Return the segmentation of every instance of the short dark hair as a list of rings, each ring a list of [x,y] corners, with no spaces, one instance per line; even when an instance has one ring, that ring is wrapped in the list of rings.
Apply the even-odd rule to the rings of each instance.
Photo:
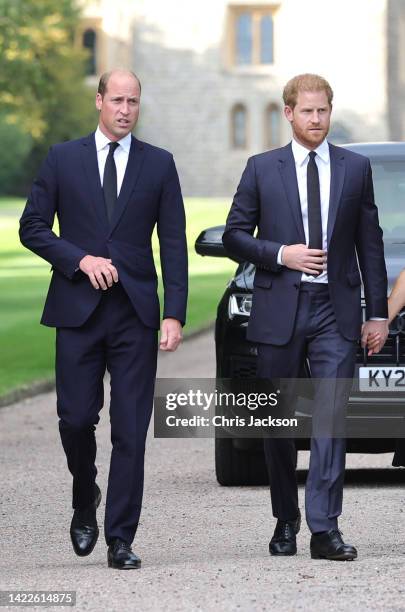
[[[133,71],[127,70],[114,69],[110,71],[103,73],[100,78],[98,86],[98,92],[101,96],[103,98],[107,90],[108,81],[113,73],[118,72],[126,72],[134,77],[138,83],[140,92],[141,90],[141,83],[139,78]]]

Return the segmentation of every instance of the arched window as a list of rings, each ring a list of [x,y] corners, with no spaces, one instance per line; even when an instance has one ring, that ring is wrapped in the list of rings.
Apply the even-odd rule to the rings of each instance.
[[[246,148],[247,144],[247,114],[246,107],[242,104],[237,104],[232,108],[231,119],[232,141],[233,148],[241,149]]]
[[[270,103],[267,107],[265,115],[265,140],[266,138],[265,146],[268,148],[275,148],[279,146],[281,141],[281,136],[280,131],[281,125],[280,109],[278,105],[274,103]]]
[[[239,65],[248,65],[252,63],[253,38],[252,27],[252,15],[249,13],[242,13],[236,17],[236,32],[235,30],[236,38],[235,44],[236,50],[236,63]]]
[[[86,29],[83,34],[82,43],[83,41],[83,47],[88,51],[88,55],[86,71],[87,75],[96,75],[96,38],[97,40],[96,32],[92,29]]]
[[[269,14],[267,15],[263,15],[260,20],[260,64],[269,64],[273,63],[273,17]]]

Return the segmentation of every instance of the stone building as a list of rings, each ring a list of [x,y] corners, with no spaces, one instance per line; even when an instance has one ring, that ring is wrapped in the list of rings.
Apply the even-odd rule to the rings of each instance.
[[[388,60],[387,65],[388,69],[387,80],[388,108],[388,121],[390,138],[394,140],[401,140],[405,139],[405,2],[402,0],[389,0],[388,4],[387,17]]]
[[[316,72],[326,76],[335,91],[332,142],[402,138],[402,119],[396,123],[388,117],[389,104],[388,61],[394,62],[399,51],[392,47],[388,53],[387,35],[395,1],[385,0],[280,0],[273,2],[258,0],[206,0],[202,3],[195,0],[81,0],[83,12],[80,40],[92,53],[89,63],[89,82],[95,84],[100,73],[115,66],[130,67],[140,76],[143,86],[141,116],[137,132],[140,138],[174,152],[185,196],[232,196],[248,156],[287,143],[290,137],[290,128],[283,116],[282,89],[289,77],[302,72]],[[398,86],[401,92],[405,85],[403,80]]]

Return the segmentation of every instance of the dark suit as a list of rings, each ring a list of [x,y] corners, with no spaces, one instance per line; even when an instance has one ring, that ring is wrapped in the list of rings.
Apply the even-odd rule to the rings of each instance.
[[[73,508],[86,507],[92,500],[96,470],[94,463],[96,451],[94,430],[103,401],[103,377],[107,367],[111,375],[111,432],[113,444],[106,509],[105,529],[107,542],[115,536],[131,542],[135,533],[141,508],[143,484],[143,458],[146,435],[152,408],[157,349],[157,333],[160,318],[156,273],[150,240],[156,224],[159,238],[164,292],[163,318],[174,318],[184,323],[187,297],[187,256],[184,209],[178,178],[172,154],[132,138],[125,175],[110,223],[108,219],[100,180],[94,134],[52,147],[34,184],[20,223],[21,242],[52,265],[53,273],[41,323],[57,328],[56,377],[61,438],[73,477]],[[119,282],[107,291],[95,290],[87,277],[78,269],[80,260],[87,254],[110,258],[119,275]],[[60,238],[52,232],[55,213],[59,220]]]
[[[249,158],[228,216],[223,242],[228,252],[256,265],[252,306],[247,335],[248,339],[259,344],[259,375],[269,377],[300,377],[302,361],[307,356],[313,377],[333,379],[351,378],[354,372],[355,342],[359,339],[361,327],[360,276],[357,259],[359,263],[364,284],[368,318],[387,317],[387,281],[381,231],[374,199],[370,164],[368,158],[329,144],[331,177],[327,232],[328,254],[327,264],[328,284],[323,286],[301,282],[302,273],[277,264],[277,255],[281,246],[306,243],[294,159],[290,143],[285,147]],[[344,464],[344,440],[319,440],[312,438],[311,464],[306,491],[307,519],[312,532],[333,529],[341,510]],[[265,440],[265,448],[271,483],[274,516],[283,520],[295,519],[298,511],[293,440]],[[314,421],[321,415],[325,398],[321,393],[314,401]],[[344,409],[344,397],[339,395],[331,409],[341,414]],[[257,226],[257,237],[252,236]]]

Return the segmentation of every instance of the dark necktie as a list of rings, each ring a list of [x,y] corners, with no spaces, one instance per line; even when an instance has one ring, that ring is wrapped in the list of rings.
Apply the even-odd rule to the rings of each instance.
[[[103,184],[103,189],[108,218],[110,222],[111,220],[117,199],[117,173],[114,158],[114,153],[119,144],[118,142],[109,142],[109,150],[104,169]]]
[[[322,224],[321,209],[320,190],[318,168],[315,160],[316,154],[314,151],[310,151],[309,156],[309,161],[307,167],[307,189],[308,211],[308,222],[309,244],[309,248],[316,249],[322,249],[323,244],[322,235]]]

